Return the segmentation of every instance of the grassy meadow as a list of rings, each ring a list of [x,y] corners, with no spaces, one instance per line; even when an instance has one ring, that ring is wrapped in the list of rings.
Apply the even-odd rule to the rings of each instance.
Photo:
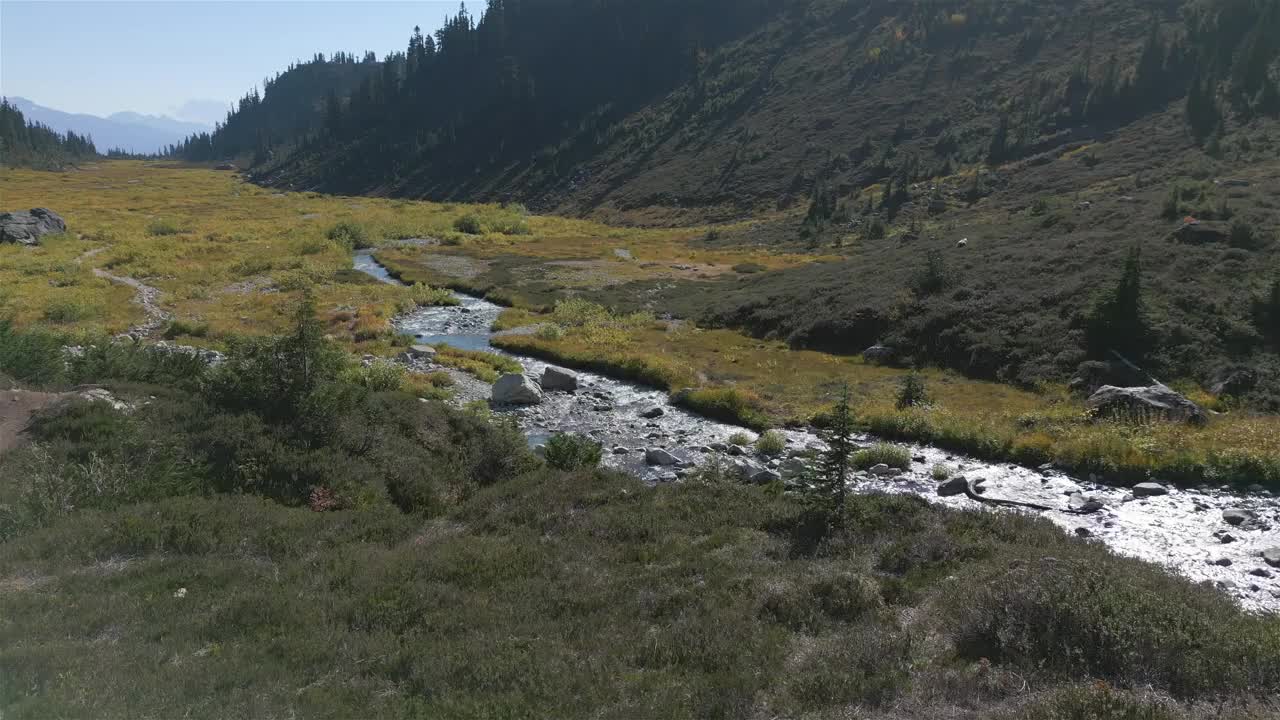
[[[868,430],[888,438],[926,442],[987,458],[1036,465],[1049,462],[1084,473],[1094,472],[1119,482],[1140,482],[1150,477],[1185,484],[1206,482],[1280,487],[1280,417],[1239,411],[1222,414],[1203,427],[1151,420],[1117,421],[1090,419],[1082,403],[1058,386],[1034,392],[996,383],[965,378],[951,371],[928,369],[918,371],[929,397],[923,406],[898,407],[898,392],[906,371],[868,363],[861,358],[790,349],[785,344],[751,338],[732,331],[656,321],[651,314],[616,315],[589,303],[567,302],[547,316],[509,310],[500,326],[546,322],[540,333],[499,336],[494,344],[508,350],[629,377],[670,390],[677,402],[702,413],[759,428],[820,422],[840,385],[848,382],[858,418]]]
[[[637,229],[526,213],[520,206],[470,205],[274,192],[243,182],[233,174],[171,164],[109,161],[62,173],[10,170],[0,180],[7,207],[47,206],[66,216],[71,232],[33,249],[0,246],[0,310],[18,327],[42,327],[71,336],[121,332],[145,318],[130,288],[94,275],[94,270],[138,279],[161,290],[157,305],[173,316],[163,335],[189,344],[220,346],[236,335],[278,332],[302,291],[310,290],[327,333],[355,351],[388,354],[405,341],[390,330],[392,316],[417,304],[449,301],[427,285],[457,287],[514,306],[499,322],[500,329],[549,322],[555,330],[500,338],[500,346],[640,380],[676,393],[678,402],[709,415],[759,428],[810,422],[829,404],[836,385],[849,382],[864,426],[886,436],[929,442],[991,458],[1038,464],[1046,461],[1131,482],[1152,477],[1186,483],[1213,482],[1280,487],[1280,418],[1241,410],[1225,413],[1203,428],[1167,424],[1094,422],[1061,386],[1043,385],[1036,392],[929,368],[921,371],[930,396],[927,406],[898,409],[894,396],[905,371],[866,364],[859,358],[799,350],[725,329],[702,329],[689,322],[656,322],[651,314],[619,314],[581,304],[546,315],[561,298],[579,293],[633,308],[643,289],[795,267],[822,257],[716,247],[713,228]],[[384,285],[350,269],[353,248],[367,247],[413,289]],[[455,352],[442,359],[489,381],[511,365]],[[1211,408],[1217,400],[1198,390],[1192,396]]]

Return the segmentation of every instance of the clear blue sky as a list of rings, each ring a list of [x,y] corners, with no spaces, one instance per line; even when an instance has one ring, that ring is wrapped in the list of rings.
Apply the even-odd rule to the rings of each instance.
[[[380,58],[390,51],[404,50],[415,23],[426,32],[436,29],[447,14],[457,12],[458,0],[370,1],[263,0],[250,2],[166,1],[60,1],[0,0],[0,95],[22,97],[59,110],[105,115],[124,110],[153,114],[188,115],[185,119],[209,121],[210,101],[224,109],[212,114],[221,117],[225,108],[265,78],[285,69],[291,61],[337,50],[359,53],[372,49]],[[473,0],[468,9],[477,14],[485,3]],[[205,117],[191,117],[192,111],[203,104]]]

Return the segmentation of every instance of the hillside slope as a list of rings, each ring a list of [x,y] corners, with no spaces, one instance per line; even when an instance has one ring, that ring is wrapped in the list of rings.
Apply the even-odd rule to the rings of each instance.
[[[911,358],[1024,384],[1068,376],[1081,361],[1106,349],[1087,340],[1087,316],[1099,295],[1115,285],[1125,253],[1140,244],[1150,336],[1135,350],[1159,377],[1210,385],[1240,368],[1254,379],[1237,391],[1261,407],[1280,404],[1276,294],[1280,135],[1280,2],[1273,0],[959,2],[943,10],[930,3],[806,0],[731,4],[702,0],[676,8],[670,3],[495,2],[480,20],[459,14],[433,39],[420,37],[326,115],[323,126],[256,167],[257,181],[285,188],[456,199],[520,200],[539,210],[643,226],[727,223],[707,233],[706,245],[839,254],[845,260],[731,281],[692,282],[654,290],[663,311],[787,339],[795,345],[854,353],[879,340],[911,348]],[[1202,222],[1181,230],[1187,216]]]

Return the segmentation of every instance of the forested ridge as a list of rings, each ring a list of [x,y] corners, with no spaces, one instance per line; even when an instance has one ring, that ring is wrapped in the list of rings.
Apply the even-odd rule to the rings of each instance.
[[[711,141],[770,156],[762,164],[800,166],[797,188],[756,183],[757,192],[810,191],[826,177],[838,185],[895,177],[910,181],[935,176],[968,161],[1007,162],[1044,149],[1085,128],[1119,127],[1176,102],[1184,103],[1183,122],[1202,143],[1240,123],[1280,112],[1275,63],[1280,42],[1280,4],[1273,0],[1197,0],[1149,4],[1121,2],[1098,14],[1087,0],[1050,4],[972,0],[943,8],[935,3],[836,0],[654,1],[490,0],[479,14],[463,8],[431,36],[414,29],[405,51],[384,56],[316,55],[249,93],[212,136],[193,138],[179,153],[191,160],[250,156],[265,180],[351,192],[553,198],[579,188],[583,176],[600,174],[592,162],[611,156],[610,184],[570,203],[589,208],[661,163],[664,143]],[[899,78],[904,69],[920,76],[920,83],[946,82],[946,100],[971,104],[991,79],[1001,92],[975,114],[981,122],[956,127],[939,108],[861,107],[876,86]],[[767,106],[783,102],[798,114],[825,110],[834,102],[852,114],[874,114],[894,132],[866,133],[855,143],[819,123],[807,139],[779,137],[773,148],[752,151],[753,136],[779,124]],[[812,59],[804,76],[777,77],[779,66],[836,39],[842,54]],[[697,203],[714,203],[725,178],[710,176],[687,188]],[[887,151],[907,140],[927,141],[930,154],[896,159]],[[835,166],[807,168],[814,144],[831,149]],[[640,198],[608,198],[624,205],[672,203],[659,192]],[[700,166],[719,175],[751,171],[739,156],[731,166]],[[842,78],[845,92],[835,93],[828,82],[833,75]],[[1048,59],[1052,72],[1042,71],[1035,61]]]
[[[0,100],[0,166],[18,166],[45,169],[56,169],[75,162],[97,156],[97,151],[90,137],[71,132],[59,133],[42,124],[27,121],[22,112],[5,100]]]

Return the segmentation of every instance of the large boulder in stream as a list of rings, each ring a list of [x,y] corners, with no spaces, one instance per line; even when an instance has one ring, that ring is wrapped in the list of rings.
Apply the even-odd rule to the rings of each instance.
[[[539,386],[523,374],[509,374],[501,377],[494,385],[492,389],[492,402],[497,405],[533,405],[540,404],[543,400],[543,394]]]
[[[546,391],[556,391],[575,392],[578,387],[578,377],[576,373],[565,369],[548,366],[544,371],[540,381],[541,388]]]
[[[1280,546],[1278,546],[1262,550],[1261,556],[1266,563],[1274,567],[1280,567]]]
[[[944,497],[950,497],[965,494],[968,487],[968,481],[966,477],[962,476],[955,476],[939,484],[937,488],[937,495]]]
[[[679,464],[679,458],[664,449],[658,448],[651,448],[646,451],[646,463],[650,465],[663,466],[673,466]]]
[[[1199,424],[1207,423],[1208,415],[1202,408],[1182,395],[1163,385],[1155,385],[1144,387],[1119,387],[1107,385],[1100,388],[1088,398],[1087,405],[1096,416],[1124,419],[1147,419],[1154,418]]]
[[[1145,482],[1133,486],[1132,490],[1134,497],[1151,497],[1167,495],[1169,492],[1167,488],[1157,483]]]
[[[5,212],[0,214],[0,243],[15,243],[25,245],[38,245],[41,237],[50,234],[66,232],[67,228],[65,221],[60,216],[45,208],[34,208],[29,211]]]

